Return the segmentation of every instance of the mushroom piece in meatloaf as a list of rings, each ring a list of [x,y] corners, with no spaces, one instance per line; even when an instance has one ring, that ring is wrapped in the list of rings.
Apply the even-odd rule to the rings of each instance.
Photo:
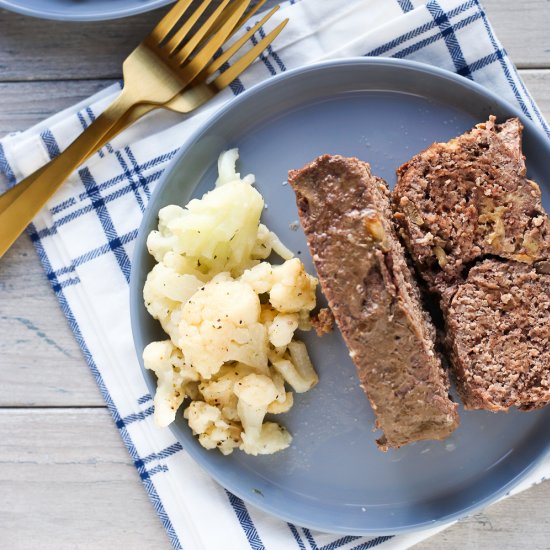
[[[437,143],[417,155],[398,169],[398,182],[393,194],[394,216],[417,271],[427,284],[428,289],[438,295],[446,324],[446,338],[458,388],[467,409],[506,410],[513,405],[526,410],[550,403],[550,375],[549,294],[550,221],[541,203],[541,192],[537,184],[527,178],[521,146],[522,124],[515,118],[498,125],[491,116],[489,121],[446,143]]]
[[[299,214],[322,288],[356,366],[360,382],[370,401],[377,418],[377,426],[385,433],[378,443],[382,450],[425,439],[445,439],[458,425],[457,405],[448,397],[449,381],[434,347],[435,330],[428,315],[421,307],[419,290],[406,262],[403,249],[392,225],[388,186],[383,180],[372,175],[368,164],[353,158],[324,155],[299,170],[289,171],[289,182],[296,193]]]

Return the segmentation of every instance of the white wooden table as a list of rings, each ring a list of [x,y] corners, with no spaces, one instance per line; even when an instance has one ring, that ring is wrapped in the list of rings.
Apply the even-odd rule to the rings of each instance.
[[[60,310],[28,237],[24,235],[0,262],[0,550],[42,549],[40,550],[146,548],[150,550],[168,550],[170,546],[88,368]],[[120,77],[121,60],[160,17],[163,10],[124,20],[91,24],[65,24],[27,18],[0,10],[0,136],[21,130],[99,90]],[[466,548],[550,550],[550,481],[480,512],[418,546],[421,550]],[[485,0],[487,12],[498,34],[546,116],[550,120],[550,0]]]

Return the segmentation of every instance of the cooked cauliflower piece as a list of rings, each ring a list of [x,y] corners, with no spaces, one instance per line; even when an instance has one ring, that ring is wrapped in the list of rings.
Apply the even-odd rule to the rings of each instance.
[[[148,307],[154,308],[156,302],[159,298],[173,304],[179,302],[184,302],[188,300],[202,284],[202,281],[192,275],[178,273],[173,268],[169,267],[162,263],[156,264],[148,275],[144,287],[144,298]],[[165,316],[161,313],[158,318]]]
[[[270,405],[280,397],[277,386],[269,376],[256,374],[250,374],[241,379],[234,387],[235,394],[238,398],[237,410],[243,427],[241,435],[242,443],[240,448],[249,454],[269,454],[285,448],[290,444],[291,436],[286,430],[277,424],[263,421]]]
[[[318,283],[317,279],[306,273],[303,263],[298,258],[285,261],[282,265],[273,266],[273,279],[274,283],[269,294],[270,298],[270,302],[274,308],[283,313],[291,313],[303,310],[311,311],[315,307],[316,301],[315,294],[315,290]]]
[[[234,388],[234,392],[238,399],[237,409],[244,430],[251,438],[259,437],[263,420],[267,411],[269,404],[276,400],[278,396],[277,388],[272,379],[268,376],[256,374],[250,374],[238,381]]]
[[[250,436],[245,432],[241,433],[242,441],[240,449],[251,455],[272,454],[289,447],[292,441],[292,435],[282,426],[273,422],[265,422],[262,426],[259,435],[255,437]]]
[[[184,416],[188,421],[188,423],[194,434],[198,436],[200,444],[207,449],[212,449],[217,448],[225,455],[230,454],[234,448],[239,447],[241,440],[240,436],[241,430],[239,425],[223,418],[221,411],[216,407],[202,401],[192,401],[184,412]]]
[[[233,180],[212,190],[199,199],[192,199],[184,209],[172,206],[164,207],[159,213],[159,229],[150,233],[147,244],[149,250],[160,263],[169,250],[186,259],[190,268],[195,269],[208,276],[225,271],[238,275],[246,268],[255,265],[251,253],[256,244],[260,216],[264,205],[262,197],[248,182]]]
[[[316,279],[307,274],[302,263],[260,220],[264,204],[263,198],[252,186],[255,180],[253,175],[242,177],[237,171],[238,150],[224,152],[218,160],[219,177],[213,190],[181,207],[170,205],[160,210],[158,230],[150,233],[146,244],[157,263],[148,275],[143,291],[144,302],[149,313],[159,321],[171,340],[151,343],[144,351],[144,365],[156,373],[158,380],[155,398],[155,422],[164,427],[174,420],[176,411],[186,397],[191,400],[183,414],[202,446],[208,449],[217,448],[225,455],[238,448],[249,454],[269,454],[288,447],[292,438],[284,428],[275,423],[265,421],[265,415],[286,413],[293,405],[295,395],[284,386],[288,384],[298,392],[305,391],[318,382],[304,345],[294,340],[295,330],[310,330],[310,314],[315,305]],[[287,261],[275,266],[265,260],[274,252]]]
[[[268,328],[268,336],[271,343],[276,347],[286,346],[290,343],[299,324],[299,315],[296,313],[281,313],[277,314]]]
[[[208,379],[217,372],[224,363],[231,361],[239,361],[264,372],[267,368],[267,332],[265,326],[259,322],[261,307],[258,295],[247,284],[228,278],[222,273],[200,288],[188,302],[182,306],[178,329],[178,337],[175,343],[182,348],[189,361],[197,370],[203,378]]]
[[[265,294],[269,292],[273,285],[273,266],[267,262],[262,262],[244,272],[238,280],[247,284],[258,294]]]
[[[251,185],[255,183],[255,177],[253,174],[249,174],[241,178],[241,174],[236,171],[236,164],[239,157],[239,152],[236,147],[221,154],[218,159],[218,178],[215,184],[216,187],[234,181],[243,181]]]
[[[318,383],[318,377],[312,365],[304,343],[300,341],[293,340],[288,346],[288,353],[283,354],[270,352],[270,361],[275,369],[280,373],[288,384],[298,393],[304,393]]]
[[[245,376],[254,372],[254,369],[242,363],[233,363],[222,366],[218,373],[209,380],[203,380],[200,385],[199,389],[205,401],[210,404],[220,408],[225,418],[236,421],[240,421],[237,409],[237,405],[238,399],[234,392],[234,385]],[[284,393],[284,385],[282,390]]]
[[[156,342],[152,342],[144,349],[143,358],[145,367],[155,372],[157,379],[157,389],[154,399],[154,420],[157,425],[164,427],[174,421],[176,412],[186,396],[186,384],[199,380],[198,373],[186,362],[180,349],[176,348],[170,340]]]
[[[157,262],[162,262],[166,253],[174,250],[177,245],[177,237],[170,229],[170,224],[184,215],[184,209],[177,205],[169,205],[159,211],[159,219],[158,230],[151,231],[147,239],[147,247],[150,254],[154,257]]]
[[[271,231],[263,224],[259,224],[258,229],[256,242],[251,254],[254,259],[264,259],[268,258],[272,251],[276,253],[285,260],[291,259],[294,255],[280,240],[275,233]]]

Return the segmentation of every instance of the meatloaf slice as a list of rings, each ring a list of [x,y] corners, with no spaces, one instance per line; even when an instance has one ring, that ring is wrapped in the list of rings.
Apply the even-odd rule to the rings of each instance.
[[[527,179],[521,144],[522,124],[514,117],[501,124],[495,124],[495,117],[491,116],[489,121],[446,143],[436,143],[414,157],[398,169],[398,181],[393,194],[393,205],[400,232],[415,262],[417,268],[431,290],[441,295],[452,296],[453,287],[462,280],[467,267],[483,256],[492,255],[529,264],[550,255],[550,222],[542,206],[540,189],[536,183]]]
[[[506,262],[487,260],[471,269],[465,283],[460,285],[451,302],[447,315],[447,333],[448,345],[456,372],[459,392],[466,408],[502,411],[514,406],[527,410],[537,408],[550,403],[550,263],[544,262],[532,266],[514,261]]]
[[[322,287],[357,369],[360,382],[370,401],[377,418],[377,426],[385,433],[378,443],[382,450],[425,439],[445,439],[458,425],[457,405],[448,397],[449,381],[434,347],[435,330],[428,316],[421,307],[419,291],[405,260],[404,251],[392,226],[388,187],[383,180],[372,175],[368,164],[353,158],[324,155],[299,170],[289,171],[289,182],[295,190],[300,218]]]

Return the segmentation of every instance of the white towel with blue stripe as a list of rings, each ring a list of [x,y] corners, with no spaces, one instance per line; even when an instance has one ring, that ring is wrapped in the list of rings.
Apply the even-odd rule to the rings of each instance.
[[[361,550],[374,547],[407,548],[447,526],[406,535],[363,538],[319,533],[287,523],[245,504],[212,481],[189,457],[169,430],[159,430],[152,422],[152,401],[141,375],[131,335],[128,306],[128,285],[131,255],[142,213],[163,171],[189,134],[225,102],[255,83],[289,69],[317,61],[363,55],[405,58],[432,64],[475,80],[516,105],[550,136],[550,130],[493,31],[478,0],[443,0],[424,2],[416,0],[298,0],[285,3],[274,19],[290,18],[290,23],[267,54],[257,61],[238,82],[184,122],[179,115],[167,112],[154,112],[113,140],[74,174],[37,217],[29,231],[54,291],[90,366],[147,491],[175,549],[191,550],[228,548],[241,549],[324,549]],[[116,85],[26,131],[3,139],[0,143],[0,168],[12,186],[63,150],[115,97],[120,87]],[[515,491],[523,490],[550,475],[550,460],[540,465]]]

